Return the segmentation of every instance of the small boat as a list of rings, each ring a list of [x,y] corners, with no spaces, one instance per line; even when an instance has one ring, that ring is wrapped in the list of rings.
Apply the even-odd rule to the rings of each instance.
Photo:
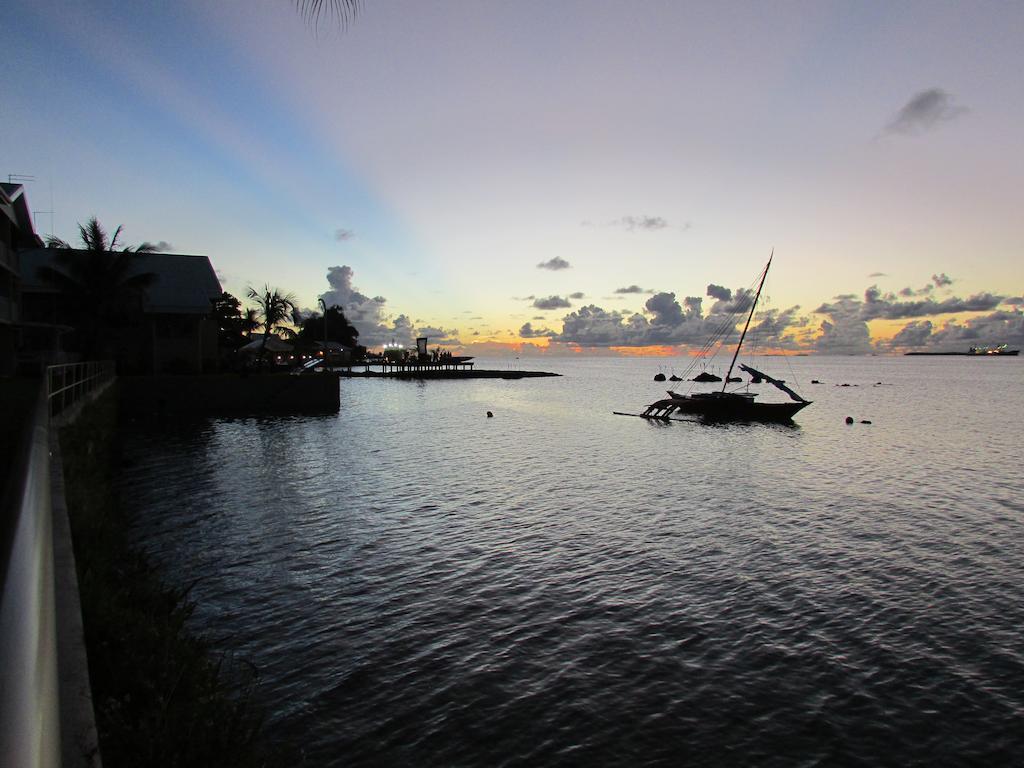
[[[772,253],[761,276],[759,285],[721,390],[717,391],[684,394],[668,391],[669,397],[651,404],[640,415],[649,418],[665,419],[674,413],[694,414],[710,420],[761,421],[769,422],[790,421],[796,413],[811,404],[782,381],[744,364],[738,365],[739,369],[749,374],[753,381],[770,383],[791,397],[789,402],[758,402],[756,393],[744,391],[725,391],[730,382],[736,381],[731,375],[746,336],[772,261]]]
[[[1007,344],[1001,344],[1001,345],[989,347],[975,347],[973,346],[969,348],[968,355],[973,356],[1015,356],[1019,355],[1019,350],[1009,350]]]

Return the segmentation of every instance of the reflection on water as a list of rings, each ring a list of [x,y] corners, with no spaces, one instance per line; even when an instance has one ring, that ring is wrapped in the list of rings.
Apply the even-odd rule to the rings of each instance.
[[[198,578],[196,623],[260,667],[274,732],[302,747],[311,765],[391,764],[448,765],[626,763],[775,764],[1012,762],[1024,747],[1024,556],[1019,450],[1024,392],[1015,360],[800,358],[789,376],[816,403],[799,414],[798,426],[669,424],[612,416],[612,410],[637,410],[662,395],[651,360],[546,360],[543,367],[567,374],[559,379],[453,382],[342,381],[342,412],[332,416],[214,420],[173,430],[141,427],[128,443],[140,460],[124,477],[124,491],[139,516],[135,534],[181,583]],[[846,426],[845,415],[875,422]]]

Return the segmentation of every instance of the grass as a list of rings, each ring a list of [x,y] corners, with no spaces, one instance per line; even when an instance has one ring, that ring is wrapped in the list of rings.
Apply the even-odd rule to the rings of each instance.
[[[120,465],[116,386],[82,412],[76,422],[60,431],[68,505],[77,564],[87,648],[102,759],[107,768],[122,766],[268,766],[296,762],[270,747],[262,731],[263,717],[252,696],[259,679],[255,669],[228,656],[214,656],[209,643],[189,630],[187,623],[193,609],[186,590],[165,585],[143,553],[132,547],[126,536],[127,522],[118,504],[115,472]]]

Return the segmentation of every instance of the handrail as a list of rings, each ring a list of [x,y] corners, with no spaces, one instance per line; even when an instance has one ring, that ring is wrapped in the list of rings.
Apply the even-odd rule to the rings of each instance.
[[[26,427],[12,476],[19,484],[4,511],[9,514],[0,543],[0,767],[56,768],[72,756],[81,721],[64,721],[68,731],[62,744],[62,714],[79,717],[63,685],[75,675],[74,667],[86,662],[58,655],[58,642],[68,644],[69,628],[75,624],[68,607],[69,590],[74,592],[72,611],[79,612],[66,520],[55,516],[55,501],[63,504],[60,484],[54,489],[50,449],[57,450],[54,429],[76,416],[80,406],[106,388],[114,379],[114,363],[107,361],[48,366]],[[99,756],[87,758],[91,764],[98,764]],[[55,528],[60,544],[55,555]]]
[[[113,361],[90,361],[88,362],[56,365],[47,367],[46,374],[48,413],[50,419],[54,419],[64,413],[88,394],[103,388],[113,379],[115,368]]]
[[[40,387],[27,440],[22,450],[21,465],[16,470],[23,479],[19,496],[12,510],[14,518],[0,595],[0,764],[14,766],[59,766],[61,758],[57,656],[57,624],[55,608],[55,591],[47,402],[45,390]]]

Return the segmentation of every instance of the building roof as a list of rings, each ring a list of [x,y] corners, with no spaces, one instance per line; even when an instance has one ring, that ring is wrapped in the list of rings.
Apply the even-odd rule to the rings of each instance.
[[[222,288],[207,256],[159,253],[135,253],[130,275],[152,273],[156,280],[147,288],[142,309],[148,313],[189,314],[208,314],[211,310],[211,302],[222,295]],[[39,248],[20,251],[22,281],[22,290],[26,292],[55,292],[55,288],[38,277],[39,268],[45,266],[62,269],[58,256],[71,254],[85,259],[90,252],[76,249],[54,249]]]
[[[26,197],[24,187],[20,184],[6,183],[0,182],[0,213],[9,219],[14,229],[15,235],[12,245],[16,246],[33,247],[42,246],[42,241],[35,232]]]
[[[267,338],[265,350],[269,352],[292,352],[293,346],[289,343],[272,334]],[[246,353],[257,353],[263,345],[263,340],[264,334],[258,334],[253,336],[253,340],[239,348],[237,352]]]

